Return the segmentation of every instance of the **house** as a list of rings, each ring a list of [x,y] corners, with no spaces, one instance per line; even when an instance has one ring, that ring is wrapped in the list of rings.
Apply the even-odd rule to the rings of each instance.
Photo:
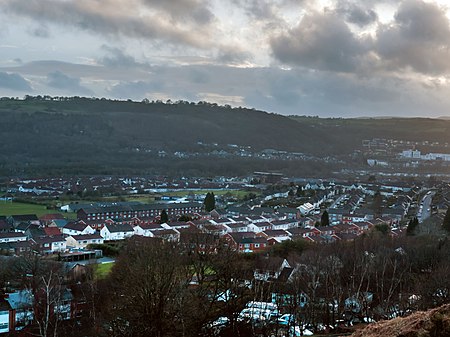
[[[259,256],[257,259],[255,264],[254,275],[255,280],[264,281],[273,281],[277,279],[285,268],[290,268],[292,269],[289,263],[286,259],[278,257],[265,257]]]
[[[172,221],[174,222],[165,223],[161,224],[161,226],[167,229],[175,229],[177,230],[182,229],[186,229],[191,227],[191,224],[187,222]]]
[[[2,232],[4,233],[0,233],[0,243],[8,243],[12,242],[25,241],[27,240],[27,236],[23,233],[17,232]]]
[[[44,236],[42,237],[33,238],[33,240],[37,249],[42,252],[46,254],[50,254],[59,252],[63,252],[67,250],[66,240],[61,236],[50,237]]]
[[[65,226],[69,221],[65,219],[54,219],[47,225],[50,227],[56,227],[61,228]]]
[[[169,217],[178,217],[182,215],[197,213],[202,211],[203,205],[199,203],[174,203],[172,204],[138,204],[110,205],[104,207],[100,205],[87,205],[77,211],[77,218],[83,220],[101,220],[121,218],[122,219],[130,219],[136,217],[156,217],[160,215],[163,210],[165,210]]]
[[[229,232],[247,232],[248,230],[248,228],[247,224],[241,223],[234,223],[225,225],[223,226],[227,227],[227,230]]]
[[[34,317],[33,308],[34,298],[30,290],[22,290],[17,292],[6,294],[5,298],[0,300],[0,333],[7,333],[22,329],[33,322]]]
[[[0,219],[0,233],[6,232],[10,232],[12,230],[12,226],[8,223],[7,222],[5,219]]]
[[[32,249],[32,243],[29,239],[25,241],[20,241],[10,242],[0,243],[0,252],[5,253],[19,255],[26,252],[30,252]]]
[[[174,229],[162,229],[164,230],[159,230],[153,231],[153,237],[159,238],[168,241],[179,241],[180,237],[180,233],[178,230]]]
[[[51,226],[52,227],[45,227],[42,229],[46,236],[57,236],[62,235],[60,228]]]
[[[63,215],[58,213],[54,213],[56,214],[46,214],[42,216],[39,218],[40,222],[43,226],[47,226],[50,225],[51,222],[55,220],[63,220],[65,219]]]
[[[265,237],[271,244],[279,243],[286,240],[291,240],[291,236],[290,235],[287,231],[283,230],[269,230],[271,229],[267,230],[257,234],[257,236]]]
[[[63,234],[68,235],[78,235],[89,234],[93,234],[95,233],[95,229],[88,225],[84,222],[83,221],[80,221],[76,222],[70,222],[65,225],[62,230]]]
[[[93,244],[101,244],[105,243],[103,238],[100,234],[96,233],[94,234],[72,235],[65,238],[67,247],[71,248],[82,249],[86,248],[88,245]]]
[[[104,239],[105,240],[123,240],[132,236],[136,233],[135,232],[132,226],[128,224],[107,224],[100,230],[100,234]]]
[[[225,240],[230,243],[231,246],[239,252],[255,252],[263,250],[268,247],[268,242],[266,238],[258,236],[253,232],[236,232],[232,233],[229,233],[224,236]]]
[[[298,227],[298,221],[294,220],[290,219],[292,220],[285,220],[273,221],[271,222],[273,231],[274,230],[286,230],[290,228],[293,228]]]
[[[23,215],[12,215],[8,217],[8,222],[15,227],[19,224],[22,223],[27,223],[31,224],[40,225],[40,221],[39,220],[35,214],[25,214]]]
[[[291,235],[292,239],[302,238],[306,238],[312,236],[319,236],[321,233],[321,231],[315,227],[309,228],[304,228],[296,227],[298,228],[293,228],[286,230],[290,235]]]
[[[148,224],[142,224],[136,225],[133,229],[136,235],[148,237],[154,237],[153,231],[162,230],[167,229],[164,227],[160,225],[162,224],[150,223]]]
[[[257,233],[267,230],[272,229],[272,225],[271,223],[266,221],[267,222],[260,222],[252,223],[247,226],[249,231]]]

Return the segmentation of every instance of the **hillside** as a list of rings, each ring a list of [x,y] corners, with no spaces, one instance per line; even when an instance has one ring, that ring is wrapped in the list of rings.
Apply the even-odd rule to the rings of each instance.
[[[414,140],[447,140],[450,129],[450,121],[425,119],[324,119],[309,117],[289,117],[243,108],[235,108],[202,102],[197,103],[181,102],[176,103],[119,101],[76,97],[55,99],[47,97],[26,97],[25,100],[2,98],[0,102],[0,175],[106,174],[247,174],[254,170],[272,170],[296,173],[299,169],[299,161],[270,161],[248,156],[216,156],[213,161],[209,155],[215,151],[230,151],[230,147],[240,146],[254,153],[266,149],[282,150],[322,157],[329,155],[347,155],[360,148],[363,139],[382,138]],[[317,174],[330,172],[335,168],[334,164],[310,161],[301,161],[301,174],[313,173]],[[173,156],[181,152],[188,152],[189,156]]]
[[[353,337],[426,337],[446,337],[450,336],[450,303],[441,307],[424,312],[416,312],[407,317],[392,319],[393,320],[379,322],[368,326],[362,330],[358,331],[351,335]]]

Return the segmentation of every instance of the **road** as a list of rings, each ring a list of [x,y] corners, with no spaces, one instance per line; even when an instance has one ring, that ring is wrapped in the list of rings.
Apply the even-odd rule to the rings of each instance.
[[[419,221],[420,224],[431,216],[431,206],[432,198],[434,194],[434,193],[430,191],[422,198],[417,215],[417,217]]]

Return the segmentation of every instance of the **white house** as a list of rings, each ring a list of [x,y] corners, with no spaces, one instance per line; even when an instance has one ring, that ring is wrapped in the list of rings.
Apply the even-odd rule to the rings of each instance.
[[[151,224],[141,224],[137,225],[133,228],[135,235],[137,235],[147,237],[154,237],[153,231],[157,231],[159,230],[163,230],[167,229],[159,224],[155,224],[149,223]]]
[[[248,227],[248,231],[252,232],[257,233],[267,230],[272,229],[272,224],[269,222],[257,222],[255,223],[251,223],[246,227]]]
[[[22,241],[26,241],[27,239],[27,235],[21,232],[7,232],[5,233],[0,233],[0,243],[6,243]]]
[[[96,230],[82,221],[79,222],[70,222],[63,227],[62,229],[62,233],[68,235],[79,235],[94,234]]]
[[[310,212],[314,210],[314,205],[308,202],[298,207],[299,210],[302,215],[306,215],[310,213]]]
[[[90,244],[103,244],[104,240],[102,236],[99,235],[101,234],[96,233],[95,234],[73,235],[69,236],[65,238],[67,247],[72,248],[81,249],[85,248]]]
[[[272,229],[275,230],[286,230],[292,228],[298,227],[298,221],[294,220],[290,219],[292,220],[276,221],[272,221]]]
[[[136,233],[135,232],[132,226],[128,224],[107,224],[100,230],[100,234],[104,239],[105,240],[123,240],[132,236]]]
[[[45,253],[50,253],[63,252],[67,250],[66,240],[61,236],[57,236],[51,237],[47,236],[45,237],[33,238],[33,240],[41,251]]]

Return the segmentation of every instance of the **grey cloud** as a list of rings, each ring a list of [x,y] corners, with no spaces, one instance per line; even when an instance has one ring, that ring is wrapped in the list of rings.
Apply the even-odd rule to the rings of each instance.
[[[242,50],[237,47],[231,48],[233,47],[224,47],[219,50],[217,57],[217,60],[222,63],[227,64],[238,64],[243,62],[251,58],[251,54]]]
[[[50,33],[47,26],[43,25],[39,25],[39,26],[31,30],[30,32],[33,36],[41,38],[48,38],[50,37]]]
[[[159,12],[140,15],[139,9],[143,7],[140,0],[105,0],[101,1],[85,0],[68,1],[48,0],[0,0],[3,10],[8,11],[17,15],[31,18],[39,22],[52,23],[77,27],[83,30],[90,31],[100,34],[116,35],[182,44],[201,48],[205,48],[208,44],[208,30],[200,31],[181,18],[176,22],[168,22]],[[156,0],[147,2],[157,4]],[[200,14],[190,14],[196,16],[203,16]],[[191,12],[187,11],[186,16]],[[180,0],[176,2],[184,2]]]
[[[448,73],[450,70],[450,29],[449,22],[444,8],[440,7],[436,4],[415,0],[403,2],[396,13],[394,24],[386,25],[380,27],[377,33],[377,41],[376,50],[382,59],[386,68],[391,70],[412,69],[417,72],[431,74]]]
[[[214,19],[214,15],[208,7],[208,2],[203,0],[169,0],[171,1],[163,0],[143,0],[143,3],[151,8],[155,8],[160,9],[167,13],[172,19],[177,20],[182,20],[189,19],[193,21],[198,24],[208,24]]]
[[[271,37],[270,42],[273,54],[279,61],[288,64],[323,70],[328,70],[340,72],[351,72],[356,70],[365,54],[368,50],[368,41],[361,40],[354,35],[346,24],[338,16],[331,12],[319,13],[318,12],[304,16],[298,26],[277,36]]]
[[[161,91],[164,87],[162,81],[157,82],[155,81],[132,81],[128,82],[121,82],[115,85],[108,90],[109,94],[119,98],[130,98],[139,100],[144,98],[148,92],[156,92]]]
[[[377,13],[373,9],[364,7],[362,4],[349,1],[343,1],[339,3],[336,9],[338,13],[342,14],[348,22],[355,24],[362,27],[377,22],[378,18]],[[369,2],[369,4],[374,4],[373,2]]]
[[[138,63],[135,58],[125,53],[119,48],[103,45],[102,48],[108,55],[104,56],[105,57],[98,59],[99,63],[109,67],[131,67],[140,66],[143,64]]]
[[[275,5],[273,1],[263,0],[232,0],[233,3],[239,6],[244,9],[245,13],[249,16],[253,18],[260,19],[272,19],[276,17],[275,10]]]
[[[92,91],[84,87],[80,83],[80,79],[68,76],[60,71],[55,71],[47,74],[47,85],[51,87],[75,94],[92,95]]]
[[[16,73],[14,73],[0,72],[0,87],[16,91],[28,91],[26,92],[32,91],[30,84],[25,78],[20,75]]]

